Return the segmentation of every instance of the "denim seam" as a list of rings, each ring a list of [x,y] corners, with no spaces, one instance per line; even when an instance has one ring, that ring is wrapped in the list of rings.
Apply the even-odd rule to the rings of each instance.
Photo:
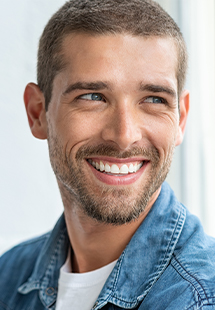
[[[174,244],[176,244],[179,238],[181,230],[182,230],[184,222],[183,220],[185,216],[184,211],[183,213],[180,211],[178,218],[176,222],[175,227],[172,233],[171,239],[168,245],[163,259],[161,265],[164,265],[165,257],[170,256],[172,255],[174,251],[173,248]]]
[[[106,305],[108,302],[113,303],[113,300],[109,300],[112,298],[124,303],[125,304],[127,304],[129,308],[126,309],[130,309],[132,306],[132,308],[138,305],[139,301],[138,300],[132,301],[125,301],[125,300],[120,298],[114,293],[119,276],[120,271],[122,263],[125,254],[124,251],[121,255],[121,260],[118,268],[117,269],[116,275],[115,278],[113,282],[113,288],[109,290],[111,291],[107,296],[104,300],[103,298],[99,303],[98,301],[97,307],[93,308],[95,309],[93,310],[100,309],[101,305],[102,307]],[[118,307],[118,305],[113,305],[116,306]]]
[[[139,296],[138,300],[141,301],[143,297],[145,297],[149,292],[152,288],[156,281],[158,280],[169,264],[171,260],[171,255],[173,255],[174,247],[174,243],[175,245],[178,240],[180,235],[180,231],[182,230],[185,216],[184,212],[180,211],[179,215],[176,222],[171,238],[166,249],[164,257],[159,268],[154,276],[146,288],[145,293],[140,296]]]
[[[53,305],[53,304],[56,300],[57,296],[53,296],[52,301],[47,306],[47,298],[43,298],[45,293],[44,292],[46,288],[47,284],[49,284],[51,276],[53,272],[53,268],[55,264],[56,259],[59,255],[59,249],[62,243],[62,242],[65,238],[65,234],[66,228],[64,228],[61,232],[59,237],[55,249],[54,247],[54,252],[50,256],[50,260],[47,268],[45,274],[41,279],[41,285],[40,290],[43,296],[40,296],[42,301],[46,302],[45,306],[49,307]]]
[[[199,285],[204,293],[205,297],[207,298],[205,298],[209,303],[207,295],[203,287],[199,281],[185,269],[182,265],[177,259],[175,255],[173,254],[175,261],[180,267],[183,271],[186,274],[184,275],[176,268],[175,264],[176,265],[177,264],[172,263],[173,268],[174,268],[179,275],[185,280],[189,282],[194,288],[198,295],[201,301],[201,303],[204,299],[202,298],[198,289],[192,281],[187,277],[188,276],[192,279]],[[185,275],[187,275],[186,277]]]
[[[45,279],[43,278],[47,278],[49,280],[50,275],[52,274],[54,263],[56,259],[59,255],[59,248],[61,245],[64,238],[65,240],[65,234],[66,228],[64,228],[60,234],[57,242],[56,247],[54,247],[54,251],[53,252],[50,256],[50,260],[48,266],[47,270],[46,268],[45,276],[44,274],[40,280]]]
[[[203,308],[201,307],[210,306],[215,306],[215,301],[213,302],[211,302],[207,299],[202,299],[202,303],[203,303],[205,304],[201,304],[199,307],[198,304],[196,309],[195,307],[195,310],[200,310]],[[193,310],[196,305],[196,304],[194,304],[188,308],[184,309],[187,310]],[[204,303],[205,300],[207,303]]]
[[[113,288],[112,288],[110,293],[108,294],[106,299],[103,299],[103,302],[99,303],[98,304],[96,308],[95,309],[95,310],[99,308],[98,307],[104,306],[106,303],[110,301],[110,297],[114,298],[124,303],[125,304],[131,305],[132,303],[132,307],[137,305],[138,303],[134,301],[135,302],[129,302],[124,300],[120,298],[116,295],[114,293],[116,287],[117,281],[118,280],[121,267],[122,262],[125,254],[124,255],[124,251],[121,256],[121,260],[118,268],[116,274],[113,284]]]

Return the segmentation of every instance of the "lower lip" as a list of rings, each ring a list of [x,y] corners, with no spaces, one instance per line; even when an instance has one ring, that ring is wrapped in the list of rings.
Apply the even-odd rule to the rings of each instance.
[[[137,181],[144,171],[149,162],[145,162],[141,168],[135,173],[131,173],[126,175],[119,176],[111,175],[104,173],[101,172],[97,170],[90,164],[86,161],[91,170],[95,176],[98,180],[109,185],[128,185],[133,183]]]

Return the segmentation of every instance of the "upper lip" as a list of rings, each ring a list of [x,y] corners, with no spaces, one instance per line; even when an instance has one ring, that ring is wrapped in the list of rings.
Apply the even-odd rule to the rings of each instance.
[[[149,161],[149,159],[141,157],[122,158],[118,158],[105,156],[92,156],[88,158],[85,159],[89,160],[87,159],[102,161],[106,161],[112,163],[117,163],[122,164],[123,162],[123,164],[135,162]]]

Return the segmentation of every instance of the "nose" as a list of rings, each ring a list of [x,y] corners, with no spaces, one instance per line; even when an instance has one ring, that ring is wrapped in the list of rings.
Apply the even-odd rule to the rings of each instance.
[[[131,104],[128,102],[123,102],[116,105],[110,113],[106,117],[105,126],[103,127],[102,136],[103,140],[116,144],[120,150],[124,150],[128,149],[142,139],[142,134],[140,120],[140,112],[136,106]]]

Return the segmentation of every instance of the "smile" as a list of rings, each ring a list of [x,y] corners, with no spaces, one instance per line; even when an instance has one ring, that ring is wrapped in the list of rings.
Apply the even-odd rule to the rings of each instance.
[[[130,185],[134,183],[143,175],[145,170],[150,162],[150,161],[145,159],[139,158],[130,158],[124,159],[112,158],[108,157],[106,158],[88,158],[86,161],[89,167],[96,179],[103,183],[114,186],[120,186],[118,185],[125,186]]]
[[[125,163],[121,164],[117,163],[108,163],[104,161],[99,160],[101,161],[96,160],[88,159],[89,164],[91,165],[97,170],[101,172],[111,175],[111,174],[117,176],[123,175],[122,176],[130,174],[135,173],[143,166],[144,162],[145,161],[139,162],[134,162],[126,164]]]

